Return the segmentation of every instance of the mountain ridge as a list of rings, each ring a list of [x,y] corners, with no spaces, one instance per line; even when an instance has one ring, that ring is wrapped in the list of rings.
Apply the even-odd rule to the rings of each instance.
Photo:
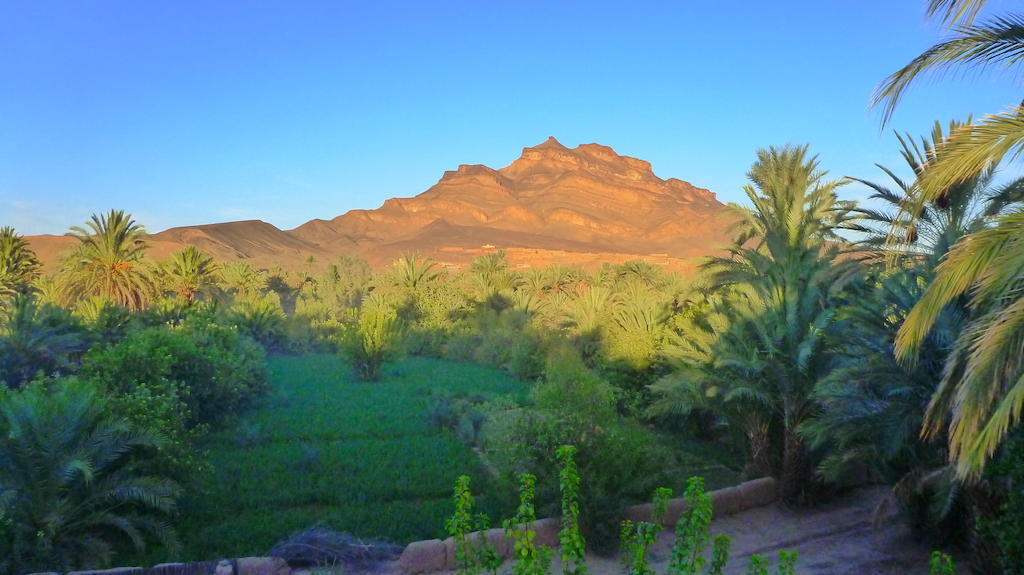
[[[521,156],[500,170],[477,164],[464,164],[444,172],[436,184],[414,197],[389,198],[379,208],[350,210],[331,219],[313,219],[288,231],[258,219],[170,228],[149,236],[154,257],[163,257],[186,245],[195,245],[220,260],[246,259],[260,267],[276,265],[293,268],[311,256],[322,261],[343,253],[362,255],[374,266],[385,265],[405,252],[415,251],[457,268],[475,256],[504,248],[513,264],[523,268],[561,262],[587,266],[642,257],[678,269],[692,267],[696,258],[713,253],[728,243],[727,227],[733,218],[712,192],[676,178],[660,179],[647,161],[617,154],[612,148],[594,143],[568,148],[552,137],[536,146],[523,148]],[[74,239],[60,236],[29,236],[29,241],[48,265],[57,258],[56,250],[73,246]]]

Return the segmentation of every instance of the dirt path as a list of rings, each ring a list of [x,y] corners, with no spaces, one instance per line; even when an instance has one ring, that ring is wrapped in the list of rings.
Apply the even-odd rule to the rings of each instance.
[[[816,509],[791,510],[775,505],[750,510],[712,521],[712,534],[729,534],[732,541],[732,558],[725,574],[730,575],[744,575],[750,554],[760,554],[770,558],[772,574],[779,550],[798,550],[797,575],[825,574],[835,575],[927,575],[931,549],[925,544],[914,540],[901,520],[893,515],[884,518],[876,528],[874,515],[876,507],[888,491],[886,487],[872,487],[851,492],[831,503]],[[667,573],[667,563],[674,537],[670,530],[666,530],[651,551],[652,566],[657,573]],[[622,575],[622,569],[617,558],[588,556],[591,575]],[[511,572],[511,562],[507,562],[498,573],[505,575]],[[968,573],[966,566],[960,565],[957,573]],[[560,572],[557,559],[551,573]]]

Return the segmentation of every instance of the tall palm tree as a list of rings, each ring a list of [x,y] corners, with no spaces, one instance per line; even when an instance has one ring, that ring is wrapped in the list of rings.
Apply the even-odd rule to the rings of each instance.
[[[266,287],[266,280],[265,275],[245,261],[237,261],[224,264],[220,269],[220,278],[224,289],[234,295],[243,298],[248,298],[256,296]]]
[[[216,279],[219,267],[213,259],[194,246],[189,246],[176,252],[169,261],[162,266],[162,278],[165,286],[175,293],[183,301],[189,305],[193,304],[199,295],[210,293],[216,286]]]
[[[939,196],[930,201],[920,201],[921,188],[917,183],[938,160],[947,134],[953,134],[972,121],[969,117],[966,122],[951,121],[944,132],[941,122],[935,122],[929,137],[922,137],[919,144],[909,134],[897,135],[901,148],[900,153],[915,176],[914,180],[904,180],[884,166],[877,165],[890,179],[893,187],[857,178],[850,178],[867,186],[875,192],[869,198],[884,203],[882,209],[858,208],[854,211],[864,216],[855,227],[868,233],[863,245],[890,259],[894,256],[908,256],[932,269],[959,239],[986,226],[991,218],[1024,198],[1024,177],[999,185],[994,184],[996,166],[992,165],[967,179],[949,184]]]
[[[146,475],[137,467],[159,442],[149,434],[112,418],[103,398],[92,386],[73,380],[51,390],[38,386],[0,396],[0,480],[11,524],[0,532],[0,569],[10,573],[55,569],[65,570],[108,565],[116,549],[127,543],[142,551],[148,538],[154,538],[174,550],[177,541],[164,516],[174,509],[178,489],[170,480]]]
[[[938,267],[936,279],[907,318],[897,338],[897,353],[900,358],[912,358],[947,303],[968,296],[972,319],[955,344],[938,390],[929,406],[924,432],[934,437],[948,424],[949,451],[960,478],[978,478],[990,457],[1012,427],[1020,422],[1024,408],[1024,372],[1021,365],[1024,317],[1024,300],[1021,255],[1024,244],[1024,210],[1017,208],[995,220],[992,227],[967,236],[953,248]],[[875,95],[875,105],[883,105],[887,121],[908,87],[924,74],[960,69],[980,70],[1019,66],[1024,52],[1024,14],[1007,14],[976,23],[986,0],[929,0],[929,15],[939,15],[954,31],[952,38],[933,46],[886,79]],[[921,178],[917,205],[937,199],[951,183],[965,181],[1009,156],[1015,159],[1024,149],[1024,107],[1014,106],[961,128],[947,138],[938,157]]]
[[[827,172],[821,171],[816,157],[808,157],[806,146],[762,149],[748,176],[752,183],[743,188],[753,208],[737,208],[738,232],[728,257],[711,258],[703,267],[714,290],[736,289],[752,302],[743,309],[756,310],[756,315],[734,314],[728,337],[716,342],[716,352],[728,358],[745,377],[737,385],[746,388],[744,394],[761,397],[783,428],[783,437],[780,491],[785,499],[798,498],[811,478],[811,463],[800,427],[818,409],[812,394],[818,383],[829,375],[834,363],[826,335],[836,322],[837,297],[845,284],[860,274],[856,260],[840,258],[843,244],[836,231],[850,222],[852,205],[838,200],[835,192],[842,182],[826,180]]]
[[[897,357],[913,359],[945,308],[960,297],[969,296],[970,320],[955,342],[938,388],[928,407],[924,431],[929,437],[941,433],[948,423],[949,450],[959,476],[966,478],[978,478],[993,453],[1012,428],[1020,422],[1024,411],[1024,314],[1024,210],[998,218],[996,225],[967,236],[953,247],[946,258],[936,269],[936,277],[901,327],[896,342]]]
[[[438,268],[437,262],[414,253],[405,255],[395,261],[393,265],[393,271],[397,285],[414,291],[420,286],[437,278],[441,272]]]
[[[72,295],[77,298],[100,296],[135,311],[142,309],[152,296],[155,287],[152,274],[142,257],[147,247],[144,240],[145,230],[133,220],[129,214],[119,210],[112,210],[105,214],[92,216],[84,228],[77,226],[71,228],[70,235],[75,236],[80,242],[75,251],[66,263],[66,271]]]
[[[0,297],[27,292],[30,288],[31,282],[38,276],[40,264],[35,254],[30,248],[27,241],[21,236],[16,233],[13,227],[5,226],[0,228]]]

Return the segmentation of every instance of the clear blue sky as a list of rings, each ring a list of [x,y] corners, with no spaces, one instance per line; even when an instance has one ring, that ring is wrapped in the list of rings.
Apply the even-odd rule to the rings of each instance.
[[[652,162],[658,176],[680,178],[713,190],[725,201],[737,201],[755,150],[772,144],[809,143],[831,173],[883,179],[873,163],[901,166],[894,136],[880,130],[878,113],[867,109],[871,92],[881,79],[940,37],[938,27],[924,21],[923,0],[680,1],[664,2],[242,2],[32,1],[0,0],[0,225],[13,224],[21,233],[62,233],[94,212],[115,208],[128,209],[152,231],[180,225],[259,217],[287,230],[313,217],[330,218],[353,208],[375,208],[387,197],[416,195],[461,162],[503,166],[551,135],[570,146],[595,141]],[[892,128],[924,134],[933,120],[996,111],[1021,99],[1012,78],[983,76],[924,84],[913,90],[896,115]]]

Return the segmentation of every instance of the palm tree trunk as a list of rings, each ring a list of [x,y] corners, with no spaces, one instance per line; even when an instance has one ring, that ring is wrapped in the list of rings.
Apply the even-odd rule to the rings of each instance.
[[[780,484],[780,498],[784,501],[790,503],[796,502],[803,493],[810,477],[810,469],[804,440],[796,430],[795,425],[789,424],[786,428],[784,434],[783,459]]]
[[[771,452],[771,443],[768,422],[758,419],[748,424],[746,432],[748,443],[751,453],[751,462],[749,470],[750,477],[757,478],[772,475]]]

